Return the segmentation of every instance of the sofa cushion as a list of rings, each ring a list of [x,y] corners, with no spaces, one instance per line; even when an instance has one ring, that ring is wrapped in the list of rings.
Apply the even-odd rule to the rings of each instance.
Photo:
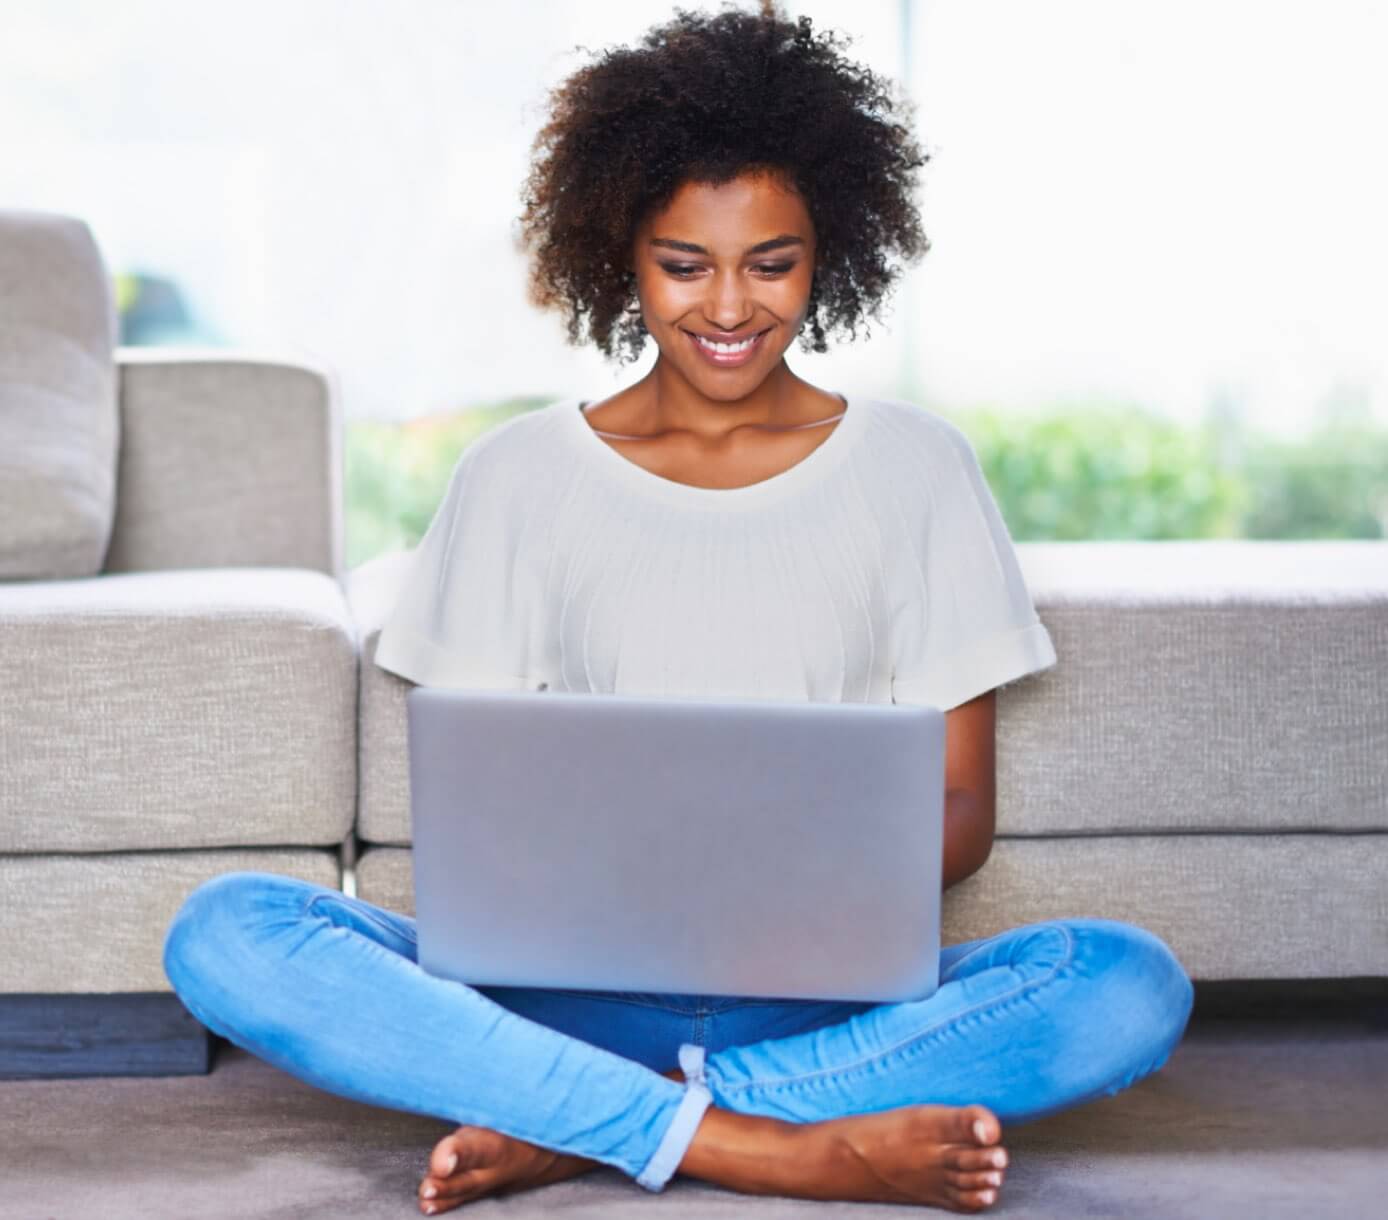
[[[272,566],[313,568],[341,578],[344,537],[343,486],[343,424],[337,380],[331,371],[303,361],[216,350],[129,347],[117,349],[121,430],[116,516],[104,572],[127,572],[213,566]]]
[[[80,994],[173,991],[163,968],[163,941],[169,925],[185,898],[201,883],[228,871],[253,870],[295,877],[336,889],[342,884],[339,852],[325,849],[250,849],[65,855],[0,856],[0,960],[0,993]]]
[[[1185,543],[1018,543],[1017,551],[1038,610],[1054,641],[1060,665],[997,695],[997,811],[999,835],[1124,834],[1388,830],[1388,638],[1388,544],[1377,541],[1192,541]],[[409,790],[405,696],[411,684],[372,663],[378,636],[408,567],[408,550],[370,560],[348,573],[347,588],[361,640],[361,803],[357,834],[370,843],[409,844]]]
[[[997,699],[997,831],[1001,835],[1388,830],[1388,598],[1388,541],[1220,541],[1019,543],[1018,553],[1039,613],[1054,640],[1060,662],[1053,670],[1000,692]],[[362,642],[359,836],[370,843],[408,844],[410,836],[405,694],[412,685],[373,664],[375,644],[408,567],[410,551],[381,556],[349,572],[348,593]]]
[[[1051,630],[1060,661],[1054,670],[998,698],[997,823],[998,833],[1035,835],[1181,832],[1388,831],[1388,541],[1161,541],[1025,543],[1022,558],[1040,616]]]
[[[1107,917],[1136,924],[1164,938],[1194,979],[1317,978],[1388,975],[1388,835],[1141,835],[998,839],[983,869],[944,893],[941,912],[943,944],[984,938],[1024,924],[1060,918]],[[356,894],[365,901],[414,917],[415,912],[410,850],[396,847],[369,847],[355,863]],[[711,860],[682,861],[696,875],[704,875],[721,848],[709,851]]]
[[[324,573],[294,568],[218,568],[100,576],[83,580],[0,584],[0,800],[0,852],[84,852],[144,849],[337,844],[349,833],[355,811],[357,641],[340,586]]]
[[[0,210],[0,580],[78,578],[100,572],[113,528],[119,429],[115,364],[116,315],[109,279],[90,228],[78,218],[28,211]]]

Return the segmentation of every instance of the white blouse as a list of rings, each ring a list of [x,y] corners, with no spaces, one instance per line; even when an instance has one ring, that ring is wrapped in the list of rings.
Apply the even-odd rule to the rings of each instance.
[[[786,471],[740,489],[699,488],[663,478],[632,462],[600,439],[574,397],[516,416],[475,439],[460,456],[441,504],[411,559],[400,596],[377,642],[376,664],[417,684],[478,689],[549,689],[575,692],[765,698],[833,702],[914,702],[945,710],[1056,663],[1054,647],[1032,604],[1009,533],[965,433],[941,416],[904,401],[848,396],[845,414],[816,449]]]

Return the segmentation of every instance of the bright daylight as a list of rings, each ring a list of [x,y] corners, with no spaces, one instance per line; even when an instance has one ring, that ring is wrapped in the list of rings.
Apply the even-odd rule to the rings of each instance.
[[[671,0],[394,0],[0,0],[0,1148],[0,1215],[59,1218],[501,1216],[786,1217],[969,1214],[1285,1220],[1376,1215],[1388,1141],[1388,443],[1387,8],[1373,0]]]

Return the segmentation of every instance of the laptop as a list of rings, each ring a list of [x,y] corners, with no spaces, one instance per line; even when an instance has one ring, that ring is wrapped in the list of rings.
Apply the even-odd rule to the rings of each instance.
[[[772,999],[888,1002],[926,998],[938,988],[945,754],[944,712],[929,706],[523,690],[468,690],[415,686],[406,693],[418,963],[430,973],[470,984]]]

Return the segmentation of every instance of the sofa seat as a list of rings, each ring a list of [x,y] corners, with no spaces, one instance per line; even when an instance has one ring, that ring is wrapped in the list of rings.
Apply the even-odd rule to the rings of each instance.
[[[5,993],[96,996],[130,993],[173,992],[162,966],[163,937],[176,912],[193,888],[225,872],[240,870],[262,871],[303,879],[335,889],[341,889],[341,860],[337,850],[306,848],[117,852],[86,855],[43,854],[0,856],[0,910],[6,933],[0,940],[0,971]]]
[[[329,574],[304,568],[240,567],[107,574],[87,579],[0,583],[0,855],[337,845],[351,833],[356,801],[357,635],[340,584]],[[32,942],[11,936],[16,951],[31,951]],[[67,960],[44,944],[53,962]]]
[[[1201,541],[1023,543],[1016,548],[1039,615],[1053,637],[1060,665],[1000,690],[997,700],[997,840],[984,868],[943,895],[944,941],[950,944],[985,937],[1020,924],[1061,917],[1105,917],[1133,922],[1163,936],[1195,979],[1314,978],[1388,974],[1388,689],[1388,542]],[[401,551],[360,566],[349,575],[348,596],[359,631],[362,658],[357,893],[370,902],[412,914],[405,695],[411,684],[374,666],[374,648],[411,556]]]
[[[997,832],[1004,836],[1224,833],[1228,834],[1388,832],[1388,598],[1388,541],[1019,542],[1017,552],[1040,617],[1052,635],[1061,664],[1002,690],[997,700]],[[348,592],[362,647],[359,837],[369,843],[403,846],[410,842],[404,696],[410,684],[374,665],[375,647],[412,553],[395,551],[351,571]]]

